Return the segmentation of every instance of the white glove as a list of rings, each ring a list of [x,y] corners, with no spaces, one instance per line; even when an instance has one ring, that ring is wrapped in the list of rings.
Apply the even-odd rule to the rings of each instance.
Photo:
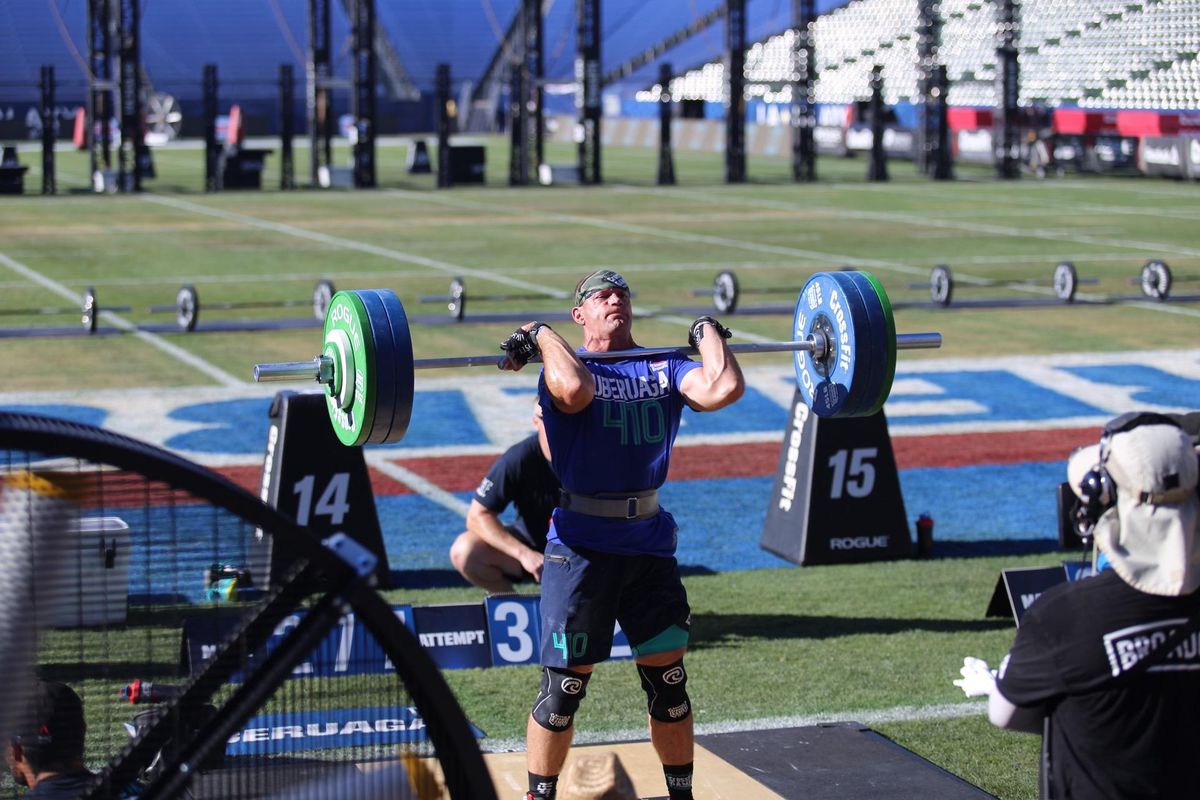
[[[996,679],[996,672],[989,669],[987,663],[980,659],[968,656],[964,658],[963,666],[960,671],[962,678],[953,681],[954,685],[960,687],[968,697],[989,696],[996,691],[995,683]]]

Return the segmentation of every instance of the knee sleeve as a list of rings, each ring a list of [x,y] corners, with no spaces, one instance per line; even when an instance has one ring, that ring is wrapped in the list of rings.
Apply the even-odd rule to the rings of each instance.
[[[652,718],[665,722],[679,722],[687,719],[691,714],[690,700],[686,691],[687,676],[681,659],[665,667],[655,667],[639,664],[637,666],[642,686],[648,697],[648,712]]]
[[[555,732],[565,731],[571,727],[574,715],[586,693],[586,686],[590,678],[590,673],[573,672],[563,669],[545,667],[543,671],[543,675],[539,694],[532,712],[533,719],[545,729]]]

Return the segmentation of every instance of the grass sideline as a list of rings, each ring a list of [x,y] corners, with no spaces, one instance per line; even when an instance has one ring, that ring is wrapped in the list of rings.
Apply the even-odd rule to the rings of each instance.
[[[86,192],[86,155],[63,152],[59,158],[61,197],[0,198],[0,307],[66,303],[63,295],[95,285],[102,304],[131,304],[134,323],[168,321],[143,313],[149,303],[171,302],[180,283],[196,283],[203,301],[305,298],[317,278],[332,277],[340,288],[396,288],[411,316],[439,312],[416,304],[416,295],[444,292],[451,274],[465,274],[474,291],[508,291],[521,284],[562,291],[595,266],[616,266],[635,284],[638,308],[661,315],[637,321],[640,342],[680,342],[691,318],[668,310],[704,304],[690,289],[709,286],[717,269],[734,269],[745,286],[800,286],[809,272],[850,263],[875,271],[895,303],[898,331],[941,330],[946,340],[941,352],[905,352],[901,360],[1196,347],[1196,302],[1147,303],[1128,282],[1147,258],[1165,258],[1177,274],[1200,273],[1200,246],[1195,231],[1200,193],[1183,184],[1129,177],[996,182],[981,168],[959,166],[959,181],[931,184],[902,162],[891,164],[891,183],[867,184],[863,159],[820,159],[816,184],[791,184],[787,159],[750,158],[748,184],[724,186],[719,155],[676,153],[679,187],[656,188],[653,151],[606,147],[604,187],[508,188],[506,144],[488,141],[488,186],[433,192],[433,177],[404,174],[405,147],[380,147],[378,192],[276,191],[278,160],[269,158],[265,192],[202,193],[202,153],[184,148],[155,150],[158,175],[144,197],[98,197]],[[1012,641],[1011,621],[983,619],[983,610],[1001,568],[1056,563],[1059,554],[724,573],[686,578],[696,617],[689,671],[700,725],[820,716],[964,705],[964,717],[921,719],[918,713],[871,725],[903,745],[1003,798],[1036,798],[1037,738],[994,730],[951,683],[965,654],[996,661]],[[213,377],[142,339],[119,334],[93,337],[0,339],[0,356],[10,364],[6,392],[213,385]],[[935,262],[949,263],[958,279],[1041,279],[1064,257],[1100,283],[1080,286],[1084,298],[1133,297],[1131,302],[960,310],[922,308],[928,271]],[[535,667],[446,672],[468,715],[496,741],[520,738],[537,681]],[[245,381],[253,361],[309,359],[319,346],[315,331],[160,335],[160,339]],[[642,730],[640,690],[628,664],[601,664],[578,723],[587,734]],[[413,325],[417,357],[458,355],[495,347],[512,325]],[[790,338],[786,317],[733,317],[740,337]],[[464,589],[390,592],[391,599],[420,605],[480,598]],[[1044,297],[1035,290],[996,288],[962,290],[961,297]],[[563,308],[563,300],[521,302],[531,312]],[[25,153],[29,194],[41,183],[34,160]],[[3,326],[46,325],[46,318],[3,318]],[[555,145],[550,160],[569,161],[572,149]],[[308,162],[302,147],[296,156],[301,180]],[[162,658],[175,657],[168,628]]]

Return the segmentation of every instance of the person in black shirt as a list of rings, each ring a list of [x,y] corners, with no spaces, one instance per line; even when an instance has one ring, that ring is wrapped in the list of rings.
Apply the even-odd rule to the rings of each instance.
[[[560,484],[550,465],[550,453],[542,423],[540,405],[535,405],[533,417],[534,433],[512,446],[496,460],[476,490],[466,516],[467,529],[457,537],[450,550],[450,558],[456,569],[469,581],[493,594],[513,592],[513,581],[528,577],[540,582],[547,534],[551,514],[559,502]],[[499,515],[512,503],[517,515],[511,525],[502,524]]]
[[[38,680],[35,686],[28,705],[18,723],[17,734],[12,736],[7,753],[8,763],[15,783],[33,789],[24,797],[39,800],[80,797],[90,784],[93,774],[85,766],[83,760],[86,727],[81,699],[70,687],[62,683]]]
[[[966,658],[958,685],[970,696],[987,695],[989,719],[998,726],[1045,735],[1043,777],[1050,798],[1200,798],[1200,773],[1194,762],[1200,750],[1200,634],[1195,630],[1168,653],[1155,648],[1200,610],[1200,545],[1197,453],[1190,437],[1169,418],[1155,414],[1123,416],[1109,423],[1100,444],[1076,451],[1068,461],[1068,480],[1081,499],[1084,519],[1091,521],[1096,548],[1109,565],[1094,576],[1055,586],[1041,595],[1024,614],[1012,648],[994,673],[980,659]],[[1135,674],[1122,677],[1144,659],[1151,659]]]

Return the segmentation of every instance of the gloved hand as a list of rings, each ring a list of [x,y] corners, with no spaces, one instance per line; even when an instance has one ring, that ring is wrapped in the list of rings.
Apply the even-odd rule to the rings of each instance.
[[[712,317],[706,315],[697,318],[692,324],[689,332],[688,341],[689,345],[693,348],[698,348],[698,343],[704,336],[703,327],[706,324],[710,324],[719,335],[724,339],[728,339],[732,336],[732,332],[723,326],[719,321]]]
[[[960,671],[962,678],[953,681],[954,685],[960,687],[968,697],[989,696],[995,691],[996,672],[989,669],[987,663],[980,659],[968,656],[964,658],[963,666]]]
[[[540,348],[537,341],[537,332],[544,323],[535,323],[530,331],[522,327],[514,331],[500,346],[507,354],[509,359],[519,366],[523,366],[540,354]]]

